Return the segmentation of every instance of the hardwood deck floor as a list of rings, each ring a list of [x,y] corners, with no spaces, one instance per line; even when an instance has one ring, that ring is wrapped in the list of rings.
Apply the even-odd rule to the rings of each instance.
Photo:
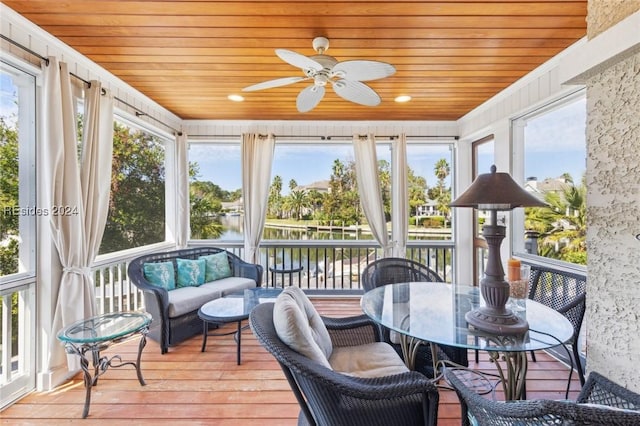
[[[299,408],[282,372],[273,357],[257,343],[249,329],[244,331],[242,345],[242,365],[236,365],[235,342],[231,336],[209,337],[206,353],[201,352],[202,337],[197,336],[161,355],[158,344],[149,340],[142,357],[142,369],[147,385],[141,387],[131,367],[109,369],[94,387],[89,415],[85,420],[81,418],[85,393],[81,374],[50,392],[33,392],[0,413],[0,423],[15,425],[55,425],[75,423],[85,425],[230,425],[251,426],[296,425]],[[537,353],[537,362],[529,362],[527,389],[529,398],[564,398],[568,368],[545,353]],[[312,298],[321,314],[336,317],[360,314],[359,298]],[[460,409],[457,397],[453,391],[440,390],[439,425],[460,425]],[[135,359],[138,339],[114,345],[105,354],[120,354],[125,361]],[[490,363],[486,354],[481,354],[480,362],[476,364],[470,352],[471,367],[495,372],[495,366]],[[576,398],[580,386],[575,373],[570,398]]]

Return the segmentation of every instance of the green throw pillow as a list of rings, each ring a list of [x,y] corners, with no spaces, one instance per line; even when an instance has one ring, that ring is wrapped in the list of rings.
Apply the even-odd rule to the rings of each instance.
[[[175,284],[174,267],[172,262],[152,262],[143,264],[144,277],[152,284],[165,289],[166,290],[171,290],[175,288]]]
[[[206,261],[205,281],[209,282],[232,276],[231,270],[226,252],[220,252],[212,255],[202,256],[199,258]]]
[[[176,261],[178,270],[177,279],[177,288],[192,286],[199,286],[205,282],[205,262],[202,258],[197,260],[191,259],[182,259],[178,258]]]

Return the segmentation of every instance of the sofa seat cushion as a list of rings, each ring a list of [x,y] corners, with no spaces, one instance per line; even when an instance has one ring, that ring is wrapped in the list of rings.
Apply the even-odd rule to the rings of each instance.
[[[333,370],[349,375],[364,378],[371,378],[389,376],[408,372],[409,370],[392,346],[384,342],[376,342],[367,344],[355,346],[339,347],[334,347],[332,354],[329,359],[329,363]]]
[[[179,288],[172,290],[168,292],[168,314],[169,318],[175,318],[180,316],[197,310],[204,304],[212,300],[219,298],[222,294],[220,290],[213,287],[206,287],[205,285],[196,287],[192,286]]]
[[[249,278],[241,277],[230,277],[204,283],[199,288],[210,288],[219,291],[221,294],[221,296],[225,296],[231,293],[240,291],[245,289],[254,288],[256,287],[256,283],[253,279]]]

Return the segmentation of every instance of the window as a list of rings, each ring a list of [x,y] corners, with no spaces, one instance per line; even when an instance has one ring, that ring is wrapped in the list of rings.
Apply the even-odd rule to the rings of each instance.
[[[0,319],[1,324],[0,337],[0,408],[31,390],[35,387],[35,272],[36,217],[46,214],[45,210],[36,204],[35,140],[35,76],[4,62],[0,62]]]
[[[526,189],[547,203],[550,207],[525,209],[524,226],[524,241],[513,247],[530,254],[551,258],[582,265],[586,265],[586,223],[585,219],[586,203],[586,190],[584,178],[586,167],[586,100],[583,90],[564,99],[521,118],[514,123],[514,129],[521,129],[518,133],[514,132],[516,142],[521,139],[524,153],[523,157],[524,185]]]
[[[488,256],[488,246],[482,234],[482,228],[485,222],[489,217],[489,213],[486,211],[473,210],[474,260],[473,258],[474,266],[474,285],[480,285],[480,280],[484,277],[485,267]],[[472,153],[473,181],[481,174],[489,173],[491,167],[495,162],[495,145],[494,136],[492,135],[476,141],[472,143]]]
[[[313,143],[297,141],[276,141],[270,186],[266,225],[262,235],[264,240],[335,240],[374,239],[371,234],[362,230],[362,224],[366,222],[360,203],[356,180],[353,148],[350,140]],[[241,163],[239,142],[228,141],[217,143],[192,142],[189,146],[191,239],[216,239],[228,241],[243,240],[242,232]],[[407,148],[410,201],[410,239],[451,239],[449,202],[451,197],[452,151],[450,143],[409,143]],[[391,212],[391,143],[380,140],[376,145],[384,207],[389,221]]]
[[[453,173],[453,154],[452,145],[447,143],[416,144],[412,143],[407,145],[408,183],[410,217],[409,240],[423,240],[428,239],[451,240],[451,211],[449,205],[451,201],[451,177]]]
[[[40,211],[35,204],[35,132],[34,126],[35,108],[35,78],[1,62],[0,75],[1,92],[0,97],[0,251],[1,265],[0,276],[25,272],[34,271],[33,259],[35,248],[35,220]]]
[[[127,122],[116,120],[114,125],[111,191],[108,216],[99,254],[110,253],[165,241],[166,209],[165,211],[166,186],[165,145],[167,141],[158,136]]]
[[[317,144],[285,143],[276,143],[273,162],[267,220],[263,235],[264,239],[296,240],[301,239],[313,240],[372,239],[371,234],[363,235],[360,225],[364,222],[357,186],[353,148],[351,142]],[[378,146],[377,153],[379,161],[383,161],[383,168],[389,169],[389,152],[387,146]],[[300,228],[286,225],[301,225],[310,224],[318,227],[313,229]],[[381,158],[386,154],[387,160]]]
[[[190,185],[190,239],[214,239],[230,241],[243,241],[243,220],[241,214],[243,210],[242,197],[242,176],[240,143],[236,141],[224,143],[190,143],[188,153]]]

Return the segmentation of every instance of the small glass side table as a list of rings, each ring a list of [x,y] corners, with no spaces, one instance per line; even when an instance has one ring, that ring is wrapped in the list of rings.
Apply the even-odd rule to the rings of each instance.
[[[86,390],[85,402],[82,417],[86,419],[88,415],[91,397],[91,388],[96,385],[99,377],[106,372],[109,367],[115,368],[130,365],[135,367],[138,379],[141,385],[146,384],[142,376],[140,365],[142,351],[146,344],[146,337],[152,317],[147,313],[131,312],[119,312],[115,313],[105,314],[78,321],[64,328],[58,333],[57,338],[65,344],[66,353],[79,355],[81,367],[84,373],[84,383]],[[141,338],[139,344],[136,362],[122,362],[120,355],[115,355],[111,357],[100,356],[100,352],[112,345],[135,334],[140,334]],[[90,370],[87,352],[92,353],[93,377]]]

